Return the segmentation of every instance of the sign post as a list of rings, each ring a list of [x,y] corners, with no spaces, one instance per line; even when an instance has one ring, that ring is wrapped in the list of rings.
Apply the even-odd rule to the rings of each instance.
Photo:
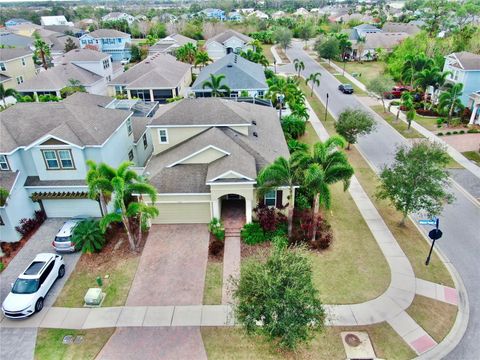
[[[435,221],[434,225],[436,225],[435,229],[431,230],[428,235],[429,235],[430,239],[432,239],[432,244],[427,258],[425,263],[428,267],[430,261],[432,252],[435,244],[435,241],[441,238],[443,234],[441,230],[439,228],[439,220],[438,218],[435,220],[429,220],[431,221]],[[429,225],[433,225],[434,224],[428,223]]]

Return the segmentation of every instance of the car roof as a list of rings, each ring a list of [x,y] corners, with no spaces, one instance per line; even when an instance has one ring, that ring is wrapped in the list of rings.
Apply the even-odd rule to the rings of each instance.
[[[19,278],[28,279],[34,279],[39,277],[39,274],[44,267],[46,263],[55,258],[56,255],[51,253],[38,253],[34,259],[20,275]]]
[[[75,217],[70,219],[64,223],[59,231],[56,235],[58,237],[70,236],[74,227],[81,221],[89,217],[85,216],[77,216]]]

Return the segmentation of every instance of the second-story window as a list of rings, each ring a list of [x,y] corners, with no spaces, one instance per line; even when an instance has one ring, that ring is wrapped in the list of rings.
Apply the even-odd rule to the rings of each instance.
[[[10,169],[10,167],[8,161],[6,157],[6,155],[0,155],[0,170],[5,171],[11,170]]]
[[[0,71],[6,71],[6,67],[5,63],[1,62],[0,63]]]
[[[145,132],[143,136],[143,141],[144,149],[146,149],[148,145],[147,136]]]
[[[127,118],[127,123],[126,123],[127,125],[128,135],[132,134],[133,130],[132,125],[132,121],[130,117],[128,120]]]
[[[134,157],[134,155],[133,150],[130,150],[128,154],[128,157],[130,161],[133,161]]]
[[[65,170],[74,169],[74,164],[72,156],[71,151],[67,149],[61,150],[41,150],[48,170]]]
[[[26,66],[26,59],[25,58],[21,58],[21,62],[23,66]]]
[[[159,138],[159,142],[162,144],[168,144],[168,133],[166,129],[160,129],[158,130]]]
[[[22,84],[24,81],[23,76],[17,76],[16,79],[17,84]]]

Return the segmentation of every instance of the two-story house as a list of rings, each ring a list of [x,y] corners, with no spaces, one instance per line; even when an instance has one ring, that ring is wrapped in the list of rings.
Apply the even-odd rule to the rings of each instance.
[[[200,11],[198,14],[200,16],[206,17],[208,19],[213,19],[220,20],[222,21],[226,19],[225,13],[226,12],[222,10],[217,8],[208,8]]]
[[[224,75],[225,77],[221,82],[230,88],[230,96],[235,97],[239,96],[258,97],[262,97],[268,90],[263,66],[252,62],[236,54],[232,53],[203,68],[197,77],[191,88],[196,97],[211,97],[211,89],[202,87],[204,83],[210,80],[210,75]]]
[[[18,86],[17,89],[21,94],[30,96],[34,99],[38,100],[38,96],[48,94],[60,97],[62,89],[71,85],[73,80],[84,86],[86,91],[92,94],[103,95],[107,95],[107,86],[110,81],[123,72],[122,67],[113,64],[109,54],[104,53],[88,49],[75,49],[54,60],[54,67],[50,68],[46,71],[42,71],[38,75]]]
[[[110,12],[102,17],[102,21],[106,22],[111,21],[120,21],[124,20],[130,25],[136,20],[133,16],[123,12]]]
[[[207,40],[205,44],[205,48],[211,59],[217,60],[230,53],[239,53],[248,49],[252,49],[250,44],[253,39],[245,35],[233,30],[227,30]]]
[[[144,160],[138,158],[137,146],[141,147],[140,151],[144,153],[150,144],[135,138],[132,116],[134,111],[115,109],[115,100],[107,97],[77,92],[60,103],[19,103],[3,111],[0,117],[0,186],[10,192],[5,204],[0,207],[0,231],[1,241],[17,241],[20,236],[15,230],[21,218],[31,218],[35,210],[43,209],[48,217],[68,217],[79,215],[101,216],[101,210],[98,202],[88,198],[88,188],[85,180],[88,169],[85,161],[105,162],[115,167],[124,161],[129,160],[142,167]],[[148,158],[149,154],[142,154],[143,158]],[[137,136],[142,135],[137,128]]]
[[[0,50],[0,83],[2,83],[5,88],[16,88],[24,82],[34,77],[36,73],[35,65],[33,61],[33,54],[29,49],[15,48],[4,48]]]
[[[113,61],[129,60],[131,57],[131,51],[130,47],[131,43],[131,35],[114,29],[99,29],[80,37],[80,47],[85,48],[96,49],[97,51],[104,52],[111,55]]]
[[[160,107],[147,127],[150,132],[153,143],[153,154],[146,167],[144,173],[156,188],[159,194],[156,205],[160,210],[159,216],[152,220],[153,223],[207,223],[214,217],[220,218],[223,207],[228,206],[232,200],[240,201],[244,209],[247,223],[252,220],[252,211],[259,201],[267,205],[280,207],[295,199],[288,199],[287,187],[281,187],[259,198],[256,189],[256,179],[259,171],[280,156],[289,157],[288,149],[275,108],[217,98],[197,98],[185,99]]]
[[[192,80],[191,69],[191,65],[176,60],[176,58],[168,54],[158,53],[150,57],[135,65],[117,77],[109,83],[109,92],[110,96],[123,95],[129,99],[138,98],[144,101],[157,101],[164,104],[168,99],[180,96],[184,96]]]
[[[480,91],[480,55],[464,51],[450,54],[445,57],[445,62],[443,70],[445,72],[450,72],[447,76],[447,82],[454,83],[463,83],[463,89],[461,99],[463,105],[468,106],[469,104],[469,99],[471,95]]]
[[[177,49],[185,44],[190,43],[196,46],[197,45],[197,41],[188,37],[184,36],[180,34],[171,34],[160,40],[154,45],[149,48],[149,55],[153,55],[157,53],[163,53],[174,54]]]

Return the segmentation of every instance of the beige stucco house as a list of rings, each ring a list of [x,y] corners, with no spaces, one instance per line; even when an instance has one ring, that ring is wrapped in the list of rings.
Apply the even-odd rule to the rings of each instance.
[[[246,222],[252,221],[252,211],[260,201],[267,205],[280,207],[286,205],[289,200],[287,188],[279,188],[268,193],[262,199],[257,198],[256,179],[259,171],[280,156],[289,157],[289,151],[275,110],[270,107],[216,98],[186,99],[160,107],[147,128],[151,135],[153,146],[153,154],[143,173],[157,189],[159,195],[156,204],[161,214],[151,222],[156,223],[207,223],[214,217],[220,218],[223,206],[232,200],[243,200]]]
[[[0,49],[0,83],[2,83],[5,89],[10,88],[17,88],[18,85],[34,77],[36,73],[35,66],[33,60],[33,54],[29,49],[13,48],[6,48],[4,49]]]

